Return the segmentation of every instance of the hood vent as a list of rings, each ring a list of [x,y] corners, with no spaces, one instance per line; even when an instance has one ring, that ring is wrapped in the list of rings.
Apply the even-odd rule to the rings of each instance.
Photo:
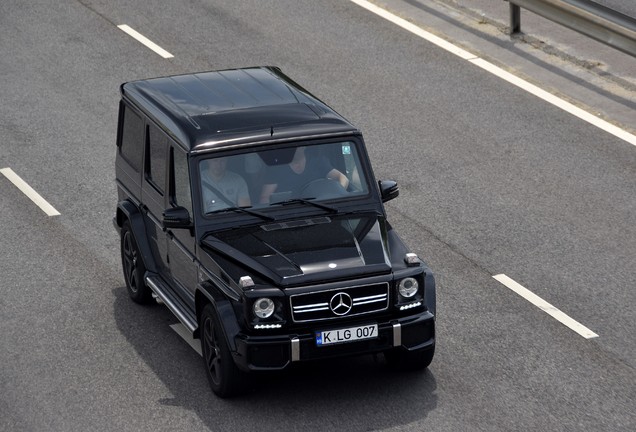
[[[267,232],[272,231],[282,230],[292,228],[304,227],[314,225],[323,224],[327,224],[331,222],[331,219],[328,217],[318,217],[314,218],[299,220],[270,224],[261,226],[261,230],[262,229]]]

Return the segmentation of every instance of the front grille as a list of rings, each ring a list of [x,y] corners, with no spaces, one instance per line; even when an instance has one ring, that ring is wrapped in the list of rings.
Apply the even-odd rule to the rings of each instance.
[[[353,316],[386,310],[389,302],[389,283],[380,283],[376,284],[342,288],[294,295],[290,297],[293,322],[304,322],[333,319]]]

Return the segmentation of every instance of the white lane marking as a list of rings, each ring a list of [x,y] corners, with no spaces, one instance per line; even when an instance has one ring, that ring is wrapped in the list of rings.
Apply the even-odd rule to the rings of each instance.
[[[469,61],[483,69],[488,71],[514,85],[575,116],[631,144],[636,146],[636,136],[594,115],[522,79],[480,58],[469,59]]]
[[[61,214],[43,198],[10,168],[2,168],[0,172],[39,207],[49,216],[56,216]]]
[[[365,0],[350,0],[354,3],[362,7],[416,35],[466,60],[474,58],[477,58],[477,56],[419,27],[391,13],[384,9]]]
[[[576,321],[552,305],[533,293],[504,274],[499,274],[492,277],[545,312],[580,335],[587,339],[596,338],[598,335],[586,327]]]
[[[192,335],[186,328],[183,324],[178,323],[169,326],[190,345],[201,357],[202,355],[201,346],[199,340],[193,338]]]
[[[563,110],[631,144],[636,146],[636,136],[558,97],[536,86],[453,44],[383,9],[365,0],[349,0],[354,3],[420,37],[454,54],[526,91]]]
[[[117,27],[138,41],[164,58],[173,58],[174,56],[170,53],[159,46],[144,36],[127,25],[124,24]]]

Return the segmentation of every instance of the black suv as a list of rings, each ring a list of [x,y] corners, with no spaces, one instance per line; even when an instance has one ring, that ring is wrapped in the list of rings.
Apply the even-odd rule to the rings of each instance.
[[[116,161],[118,202],[114,224],[120,234],[123,271],[129,295],[138,304],[160,299],[201,344],[205,367],[213,391],[222,398],[239,392],[246,385],[249,371],[280,370],[295,362],[366,353],[383,352],[389,364],[410,369],[427,367],[433,359],[435,343],[435,280],[429,268],[405,246],[387,220],[383,203],[399,195],[395,181],[375,181],[360,130],[274,67],[255,67],[157,78],[126,83],[121,86]]]

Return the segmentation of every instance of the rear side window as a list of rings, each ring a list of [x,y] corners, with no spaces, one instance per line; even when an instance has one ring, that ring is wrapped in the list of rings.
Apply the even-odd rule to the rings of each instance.
[[[164,192],[166,176],[167,157],[166,150],[167,152],[168,138],[155,125],[149,125],[147,139],[148,141],[147,156],[146,176],[153,186],[162,194]]]
[[[126,105],[124,109],[122,133],[120,151],[123,158],[137,171],[141,171],[142,163],[142,155],[144,139],[144,124],[142,118]]]

